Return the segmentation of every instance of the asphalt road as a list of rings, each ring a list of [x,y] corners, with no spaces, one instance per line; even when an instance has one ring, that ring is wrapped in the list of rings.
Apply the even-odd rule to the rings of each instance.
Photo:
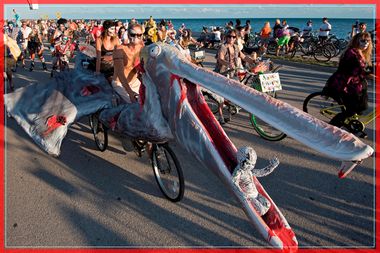
[[[255,248],[269,247],[266,242],[249,222],[244,213],[216,175],[188,155],[178,144],[172,143],[183,168],[186,183],[185,198],[179,203],[171,203],[162,196],[155,182],[152,170],[146,157],[140,159],[132,152],[126,154],[117,138],[111,135],[108,150],[103,153],[96,149],[86,118],[72,125],[63,143],[61,156],[56,159],[43,152],[12,119],[7,118],[5,122],[5,195],[5,247],[150,247],[200,248],[211,247]],[[260,138],[250,125],[247,113],[242,112],[223,128],[236,146],[253,146],[259,156],[257,167],[266,166],[270,157],[277,156],[281,165],[270,175],[259,180],[281,210],[296,234],[300,248],[323,247],[373,247],[375,242],[374,158],[367,159],[346,178],[342,180],[337,177],[339,162],[326,157],[290,138],[277,142],[269,142]],[[304,99],[309,93],[320,90],[334,68],[280,62],[285,66],[279,71],[283,87],[278,98],[300,108]],[[31,83],[49,82],[49,73],[44,71],[36,59],[36,69],[32,72],[19,68],[14,79],[16,89]],[[374,147],[374,125],[368,127],[368,139],[363,141]],[[211,67],[215,60],[211,52],[205,61],[206,67]],[[370,87],[370,95],[373,109],[373,87]]]

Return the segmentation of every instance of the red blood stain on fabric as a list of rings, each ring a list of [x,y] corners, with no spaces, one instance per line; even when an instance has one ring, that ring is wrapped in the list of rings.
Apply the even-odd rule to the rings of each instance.
[[[81,96],[88,96],[99,92],[100,90],[101,89],[97,86],[93,85],[90,85],[83,87],[80,92]]]
[[[44,137],[59,127],[65,125],[67,121],[66,117],[62,115],[53,115],[49,117],[48,117],[46,121],[47,129],[43,134]]]

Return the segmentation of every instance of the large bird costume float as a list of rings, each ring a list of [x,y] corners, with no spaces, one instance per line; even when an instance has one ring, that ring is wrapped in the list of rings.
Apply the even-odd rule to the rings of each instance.
[[[232,80],[188,62],[176,48],[165,44],[153,44],[144,48],[141,54],[140,68],[142,85],[140,89],[140,103],[116,105],[112,105],[113,90],[105,79],[95,76],[77,64],[73,71],[62,73],[55,78],[55,82],[27,86],[5,96],[5,105],[7,110],[40,147],[50,154],[59,156],[61,143],[70,125],[80,118],[100,111],[100,119],[107,127],[133,138],[157,142],[176,141],[207,168],[215,172],[238,200],[251,222],[272,246],[288,251],[297,251],[298,244],[295,235],[283,215],[257,179],[260,174],[259,170],[254,169],[256,154],[252,148],[237,149],[230,140],[209,109],[199,89],[201,86],[231,101],[307,146],[335,159],[343,161],[360,161],[372,155],[373,149],[348,132],[318,120],[294,107]],[[254,187],[248,186],[249,194],[245,192],[244,185],[238,184],[241,178],[253,182]],[[264,214],[259,212],[253,200],[258,200],[257,204],[266,207]],[[267,169],[272,170],[278,165],[278,161],[272,161]]]

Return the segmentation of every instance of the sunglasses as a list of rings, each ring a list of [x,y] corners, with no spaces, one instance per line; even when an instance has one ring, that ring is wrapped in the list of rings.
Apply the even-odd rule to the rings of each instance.
[[[143,34],[134,34],[130,33],[129,36],[132,37],[142,38]]]
[[[235,40],[236,36],[234,36],[228,35],[227,38],[234,38]]]
[[[359,41],[362,43],[370,43],[371,41],[372,40],[362,39]]]

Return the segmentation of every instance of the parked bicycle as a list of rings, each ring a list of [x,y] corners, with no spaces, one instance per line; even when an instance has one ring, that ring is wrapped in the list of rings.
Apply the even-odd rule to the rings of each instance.
[[[301,37],[298,35],[294,35],[296,36],[294,40],[293,44],[288,56],[293,59],[297,52],[300,52],[302,57],[308,56],[313,57],[316,61],[321,62],[326,62],[328,61],[337,54],[337,49],[331,41],[327,40],[321,44],[317,37],[311,36],[305,37]]]

